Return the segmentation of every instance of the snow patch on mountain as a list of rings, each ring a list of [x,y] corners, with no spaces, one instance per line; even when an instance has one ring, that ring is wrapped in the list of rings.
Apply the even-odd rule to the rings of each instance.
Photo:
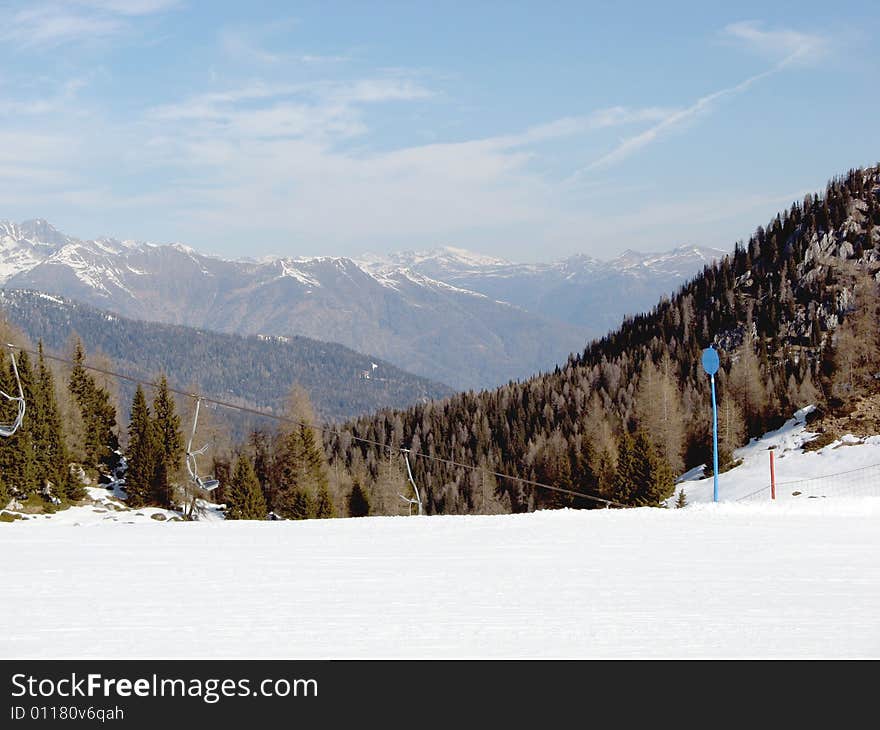
[[[300,268],[294,266],[292,259],[282,259],[277,262],[281,272],[278,278],[292,278],[301,283],[311,287],[320,287],[321,284],[319,280],[307,274]]]

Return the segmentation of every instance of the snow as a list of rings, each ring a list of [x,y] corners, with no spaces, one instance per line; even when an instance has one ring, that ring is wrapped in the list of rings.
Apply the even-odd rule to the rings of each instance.
[[[305,273],[300,269],[291,265],[291,260],[280,259],[278,263],[281,269],[281,273],[280,278],[292,278],[299,282],[308,286],[317,288],[321,286],[321,282]]]
[[[479,269],[511,265],[508,261],[492,256],[473,252],[459,247],[446,246],[424,251],[406,251],[394,252],[386,255],[371,253],[367,253],[356,259],[355,263],[367,270],[374,270],[402,268],[410,268],[430,263],[443,267]]]
[[[62,298],[54,296],[44,292],[34,292],[36,296],[48,301],[58,304],[64,305],[66,303]]]
[[[766,434],[734,452],[735,459],[743,459],[741,465],[719,475],[719,500],[726,502],[741,500],[770,500],[770,448],[774,449],[777,502],[844,496],[880,496],[880,437],[874,436],[862,439],[849,434],[816,451],[804,452],[801,447],[817,435],[807,429],[806,416],[813,410],[812,406],[800,410],[778,430]],[[713,478],[702,478],[698,467],[684,475],[677,484],[676,493],[684,489],[688,503],[713,501]]]
[[[216,504],[197,522],[169,521],[178,514],[153,508],[127,511],[119,484],[87,489],[95,503],[0,526],[0,551],[16,558],[5,563],[0,656],[7,658],[542,658],[880,658],[880,548],[880,479],[853,480],[852,470],[880,464],[880,436],[844,438],[812,453],[800,448],[813,437],[805,421],[810,408],[737,452],[743,464],[720,476],[721,503],[711,503],[712,480],[698,480],[695,469],[680,480],[689,502],[685,509],[565,510],[498,516],[388,517],[305,521],[225,522]],[[768,446],[775,446],[778,482],[848,472],[798,489],[781,489],[775,502],[766,491],[742,500],[769,481]]]
[[[395,272],[399,279],[408,281],[418,286],[438,290],[452,292],[482,299],[489,299],[486,295],[475,291],[454,286],[446,283],[418,273],[410,269],[406,268]]]
[[[880,657],[880,625],[872,619],[880,609],[880,498],[698,505],[680,510],[567,510],[503,516],[396,517],[285,522],[167,522],[94,519],[77,527],[61,516],[0,525],[0,549],[16,558],[4,566],[3,612],[6,629],[0,637],[0,656],[8,658],[167,658],[631,657]]]

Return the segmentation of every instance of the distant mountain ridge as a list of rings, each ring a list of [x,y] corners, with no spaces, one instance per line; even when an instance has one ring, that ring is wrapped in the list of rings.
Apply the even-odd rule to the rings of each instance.
[[[229,260],[200,253],[182,244],[159,244],[103,238],[87,241],[63,234],[39,218],[21,223],[0,222],[0,286],[57,294],[132,318],[244,334],[299,335],[335,343],[380,357],[408,371],[462,389],[480,389],[548,370],[620,321],[624,315],[650,306],[661,294],[669,292],[720,252],[703,249],[679,249],[669,254],[630,254],[607,263],[582,255],[551,264],[517,264],[451,247],[423,253],[406,252],[383,257],[272,257],[259,260]]]
[[[135,321],[60,297],[39,292],[0,289],[0,312],[34,342],[41,339],[50,351],[63,352],[72,333],[79,335],[90,354],[101,353],[113,359],[114,367],[127,376],[149,381],[164,371],[175,388],[197,387],[205,395],[279,413],[294,382],[306,388],[321,419],[335,421],[369,413],[395,402],[401,406],[452,396],[453,389],[411,374],[373,356],[357,353],[343,346],[302,337],[243,336],[192,329],[184,326]],[[133,386],[122,380],[119,384],[126,396],[120,406],[126,411]]]
[[[581,253],[555,262],[524,264],[478,255],[452,247],[422,252],[401,252],[384,257],[371,255],[360,260],[369,271],[379,271],[406,268],[462,288],[480,292],[491,298],[507,302],[544,317],[584,329],[589,337],[598,337],[617,326],[625,315],[649,310],[663,293],[669,294],[679,285],[725,255],[726,251],[698,246],[680,246],[669,252],[647,253],[628,250],[609,260],[601,260]]]

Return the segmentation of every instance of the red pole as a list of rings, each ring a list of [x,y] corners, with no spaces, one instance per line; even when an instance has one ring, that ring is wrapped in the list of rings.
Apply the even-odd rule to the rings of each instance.
[[[772,448],[770,451],[770,464],[771,486],[771,499],[774,500],[776,499],[775,468],[774,467],[774,451]]]

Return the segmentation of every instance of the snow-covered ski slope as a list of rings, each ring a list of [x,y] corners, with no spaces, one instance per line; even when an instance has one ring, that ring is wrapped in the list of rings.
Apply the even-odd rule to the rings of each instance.
[[[743,461],[738,467],[719,475],[719,499],[724,502],[741,501],[764,502],[770,499],[770,448],[775,450],[776,497],[778,501],[847,497],[880,496],[880,435],[862,439],[848,435],[816,451],[804,452],[801,447],[817,435],[809,431],[805,420],[813,407],[798,410],[782,427],[759,438],[753,438],[748,445],[735,451],[734,457]],[[713,501],[713,478],[697,478],[699,467],[684,475],[676,487],[676,495],[683,489],[688,503]],[[670,506],[676,502],[674,498],[669,501]]]
[[[0,658],[103,658],[188,657],[302,658],[469,657],[880,657],[880,498],[847,496],[810,499],[808,493],[732,501],[767,483],[767,444],[778,440],[778,479],[829,473],[880,461],[880,446],[876,441],[804,454],[797,448],[807,436],[799,419],[741,450],[743,465],[720,476],[723,504],[711,504],[711,481],[683,483],[690,503],[685,509],[573,510],[493,517],[372,518],[294,522],[157,522],[146,515],[78,508],[51,517],[0,525],[0,549],[4,558]]]

